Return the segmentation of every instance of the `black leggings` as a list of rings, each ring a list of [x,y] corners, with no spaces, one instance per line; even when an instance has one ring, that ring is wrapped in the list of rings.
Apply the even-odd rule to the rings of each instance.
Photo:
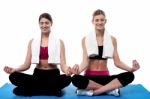
[[[69,76],[64,75],[60,75],[60,73],[59,69],[47,70],[43,70],[35,68],[33,75],[26,74],[18,72],[13,72],[15,73],[10,74],[9,78],[12,84],[13,84],[18,87],[16,87],[13,91],[15,93],[13,94],[26,96],[39,95],[54,95],[59,96],[62,89],[67,86],[71,83],[71,77]]]
[[[122,85],[123,86],[125,86],[132,82],[134,79],[134,74],[131,72],[123,72],[125,73],[121,73],[117,75],[107,76],[102,76],[104,75],[100,76],[102,75],[98,76],[90,76],[92,75],[89,76],[75,75],[72,77],[72,81],[73,85],[77,87],[79,89],[83,89],[87,88],[89,81],[89,80],[96,81],[94,82],[98,83],[102,85],[106,85],[107,84],[114,79],[117,78]]]

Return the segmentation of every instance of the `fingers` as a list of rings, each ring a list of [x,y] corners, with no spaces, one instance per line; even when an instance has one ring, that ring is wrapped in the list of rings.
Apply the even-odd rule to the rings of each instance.
[[[135,60],[134,61],[134,65],[137,67],[139,67],[139,63]]]
[[[71,67],[68,67],[66,73],[66,75],[70,76],[72,74],[71,69]]]
[[[133,70],[135,71],[139,69],[140,67],[139,62],[138,64],[137,60],[133,60]]]
[[[8,73],[10,72],[10,68],[7,66],[5,66],[4,69],[5,72]]]
[[[5,72],[9,74],[13,72],[15,70],[13,68],[6,66],[5,65],[4,70]]]
[[[79,65],[77,64],[75,64],[72,69],[72,73],[74,74],[78,74],[79,72]]]
[[[9,71],[8,70],[8,66],[5,66],[4,69],[5,72]]]
[[[67,68],[66,75],[78,74],[79,72],[79,65],[77,64],[75,64],[72,68],[70,67]]]
[[[79,67],[77,64],[73,67],[74,72],[76,72],[77,74]]]
[[[72,74],[71,69],[71,67],[68,67],[68,75],[71,75]]]

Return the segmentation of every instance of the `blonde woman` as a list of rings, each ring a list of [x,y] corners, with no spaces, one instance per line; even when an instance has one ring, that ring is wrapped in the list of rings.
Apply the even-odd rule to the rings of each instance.
[[[92,32],[88,35],[82,39],[83,57],[83,58],[82,62],[80,66],[77,64],[72,68],[72,72],[75,74],[72,78],[72,84],[78,88],[77,93],[77,94],[82,95],[90,95],[90,96],[94,95],[98,95],[106,93],[109,94],[117,96],[121,95],[120,94],[119,88],[127,85],[133,81],[134,80],[134,76],[133,72],[139,69],[139,63],[135,60],[133,60],[132,65],[133,66],[129,66],[122,62],[119,57],[117,49],[117,42],[116,38],[108,34],[108,33],[105,28],[106,20],[105,12],[99,9],[93,13],[93,17],[92,22],[94,26],[95,27],[93,32]],[[112,58],[114,62],[115,66],[121,69],[127,71],[116,75],[110,75],[109,72],[107,64],[109,58]],[[85,72],[83,76],[78,74],[85,70]]]

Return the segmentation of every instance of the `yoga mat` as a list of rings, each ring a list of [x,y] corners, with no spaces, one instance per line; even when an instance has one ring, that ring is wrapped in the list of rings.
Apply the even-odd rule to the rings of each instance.
[[[75,91],[76,89],[71,83],[68,87],[64,88],[62,92],[63,92],[63,96],[59,97],[55,96],[26,96],[28,97],[24,96],[16,96],[12,91],[15,86],[11,84],[7,83],[1,87],[0,90],[0,99],[150,99],[150,92],[140,84],[136,84],[125,86],[127,87],[120,88],[121,93],[120,97],[111,96],[107,95],[95,96],[79,96],[75,94]]]

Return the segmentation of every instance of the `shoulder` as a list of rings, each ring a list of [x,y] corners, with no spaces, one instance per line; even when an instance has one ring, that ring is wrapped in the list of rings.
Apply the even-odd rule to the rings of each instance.
[[[113,36],[111,36],[111,39],[114,45],[115,44],[116,46],[117,42],[117,39]]]
[[[33,38],[28,41],[31,43],[32,43],[34,39]]]
[[[32,43],[33,42],[38,42],[42,39],[39,37],[34,37],[32,38],[28,41]]]
[[[85,42],[86,38],[85,35],[82,39],[82,42]]]
[[[31,45],[34,40],[33,37],[31,40],[30,38],[28,45]]]
[[[85,44],[86,37],[84,36],[82,39],[82,45]]]
[[[117,46],[117,39],[113,36],[111,36],[111,39],[114,46]]]
[[[62,39],[59,39],[60,43],[60,46],[63,47],[64,47],[64,43]]]
[[[61,39],[59,39],[61,44],[64,44],[63,40]]]

